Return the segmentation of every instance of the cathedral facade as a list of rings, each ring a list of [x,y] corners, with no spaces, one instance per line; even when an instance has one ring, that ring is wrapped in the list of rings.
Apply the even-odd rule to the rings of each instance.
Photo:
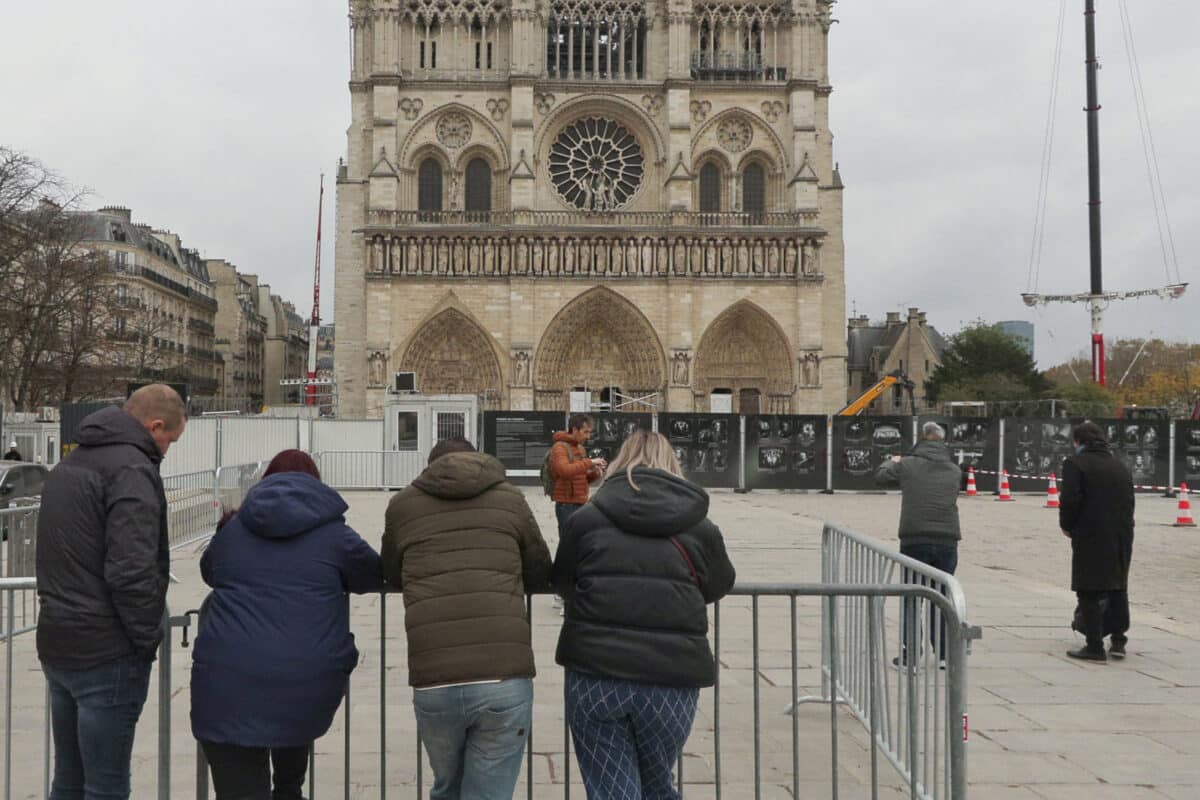
[[[642,398],[633,410],[704,411],[731,402],[735,413],[830,412],[844,404],[846,393],[842,187],[832,156],[827,53],[831,0],[351,0],[352,110],[347,155],[337,177],[336,305],[338,409],[344,417],[379,416],[393,373],[412,370],[421,393],[476,393],[485,408],[566,410],[570,391],[589,391],[595,401],[619,404]]]

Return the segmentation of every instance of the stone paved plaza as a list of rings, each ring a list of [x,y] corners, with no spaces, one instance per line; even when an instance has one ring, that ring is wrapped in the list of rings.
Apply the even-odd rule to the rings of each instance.
[[[1067,587],[1069,548],[1041,497],[1024,496],[1007,505],[982,497],[961,502],[964,526],[959,573],[967,595],[970,621],[985,629],[969,660],[970,800],[1194,800],[1200,792],[1200,623],[1188,611],[1200,608],[1200,531],[1174,528],[1175,502],[1150,495],[1140,498],[1131,591],[1133,622],[1126,661],[1084,666],[1066,659],[1065,650],[1080,643],[1067,627],[1074,599]],[[723,527],[741,581],[817,581],[821,522],[827,518],[892,544],[899,501],[898,495],[714,493],[711,516]],[[350,796],[378,799],[382,778],[389,797],[415,797],[416,744],[407,688],[401,598],[388,599],[386,625],[381,628],[379,597],[357,598],[352,615],[363,658],[352,682]],[[754,781],[750,601],[735,597],[722,604],[721,784],[723,798],[754,798]],[[791,718],[782,713],[791,693],[787,601],[763,600],[760,628],[761,797],[791,797]],[[563,797],[562,670],[552,663],[559,618],[546,596],[534,600],[534,637],[538,663],[533,769],[535,798]],[[14,797],[37,798],[42,786],[43,686],[27,635],[15,646]],[[830,721],[828,705],[803,705],[799,716],[801,797],[830,797]],[[181,649],[176,632],[172,678],[172,797],[192,797],[195,757],[187,721],[188,650]],[[686,798],[714,798],[713,694],[706,691],[685,759]],[[839,721],[839,798],[869,798],[869,761],[863,727],[843,713]],[[135,743],[135,798],[153,798],[156,778],[157,679]],[[819,694],[819,628],[816,601],[799,601],[799,685],[802,694]],[[320,799],[343,796],[344,719],[341,715],[328,735],[318,743],[317,784]],[[182,550],[173,559],[179,582],[170,592],[173,612],[197,607],[204,594],[194,553]],[[351,523],[374,544],[380,540],[386,493],[351,495]],[[896,772],[880,759],[881,798],[904,797]],[[552,507],[531,490],[530,499],[553,547]],[[386,779],[381,774],[381,707],[386,715]],[[381,629],[386,660],[386,696],[381,704]],[[571,796],[584,797],[573,762]],[[527,796],[524,775],[516,796]]]

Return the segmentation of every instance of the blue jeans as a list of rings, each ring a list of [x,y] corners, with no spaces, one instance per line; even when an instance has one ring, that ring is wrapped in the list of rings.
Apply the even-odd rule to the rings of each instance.
[[[588,800],[678,800],[680,796],[673,779],[673,771],[689,736],[697,709],[699,689],[667,687],[644,683],[591,676],[567,669],[565,676],[565,697],[566,713]]]
[[[130,656],[86,670],[59,670],[42,665],[49,687],[55,757],[54,774],[50,800],[127,800],[130,795],[130,765],[135,729],[148,693],[152,660]]]
[[[901,554],[952,575],[956,569],[958,561],[957,545],[919,544],[906,545],[902,543],[900,549]],[[937,647],[939,660],[944,660],[946,656],[946,629],[944,616],[937,627],[934,623],[935,617],[941,617],[934,606],[930,603],[929,620],[929,642]],[[914,601],[907,598],[904,602],[905,610],[901,620],[901,653],[906,655],[909,641],[909,624],[913,625],[913,639],[918,636],[915,616],[916,612]],[[904,583],[928,584],[923,577],[904,569],[902,575]]]
[[[533,692],[532,679],[507,679],[498,683],[465,685],[414,691],[413,702],[419,735],[428,754],[435,778],[430,794],[432,800],[511,800],[520,770],[531,723]]]
[[[555,512],[558,525],[559,537],[561,539],[564,527],[569,518],[580,509],[583,505],[557,502],[555,504]]]

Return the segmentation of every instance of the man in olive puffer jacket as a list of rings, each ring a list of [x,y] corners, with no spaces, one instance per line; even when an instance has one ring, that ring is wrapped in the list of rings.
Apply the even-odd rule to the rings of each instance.
[[[957,500],[962,474],[945,443],[945,430],[935,422],[926,422],[922,429],[922,438],[908,457],[895,456],[882,464],[876,472],[876,483],[886,486],[900,485],[902,496],[899,536],[901,554],[953,575],[958,563],[958,543],[961,537]],[[902,616],[901,656],[893,660],[898,665],[905,660],[908,624],[911,612]],[[943,620],[939,637],[939,659],[945,659],[945,626]],[[931,642],[935,634],[931,629]]]
[[[410,486],[393,496],[386,513],[382,552],[384,577],[404,594],[410,680],[417,725],[435,774],[431,798],[511,798],[520,769],[531,720],[534,659],[524,596],[549,589],[550,554],[522,492],[507,482],[504,466],[491,455],[476,452],[468,440],[457,438],[440,442],[431,453],[428,467]]]

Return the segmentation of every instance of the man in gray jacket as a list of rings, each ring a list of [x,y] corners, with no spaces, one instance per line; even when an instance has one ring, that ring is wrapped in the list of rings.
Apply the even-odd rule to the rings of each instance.
[[[899,486],[903,495],[899,527],[900,553],[951,575],[956,571],[958,557],[958,542],[961,537],[957,500],[962,476],[960,467],[955,464],[945,443],[945,430],[935,422],[926,422],[922,428],[922,438],[908,457],[894,456],[878,468],[875,481],[882,486]],[[893,662],[898,665],[905,660],[908,625],[911,608],[902,616],[901,655]],[[939,658],[945,660],[945,628],[943,620],[940,630]],[[931,624],[930,635],[932,641],[935,631]]]
[[[167,385],[153,384],[134,392],[122,408],[110,407],[94,413],[80,423],[77,447],[51,472],[44,487],[38,525],[36,572],[41,611],[37,633],[37,651],[48,683],[55,764],[50,800],[130,797],[130,762],[136,724],[147,696],[152,662],[162,639],[169,565],[166,498],[158,467],[170,445],[181,437],[187,419],[181,397]]]

